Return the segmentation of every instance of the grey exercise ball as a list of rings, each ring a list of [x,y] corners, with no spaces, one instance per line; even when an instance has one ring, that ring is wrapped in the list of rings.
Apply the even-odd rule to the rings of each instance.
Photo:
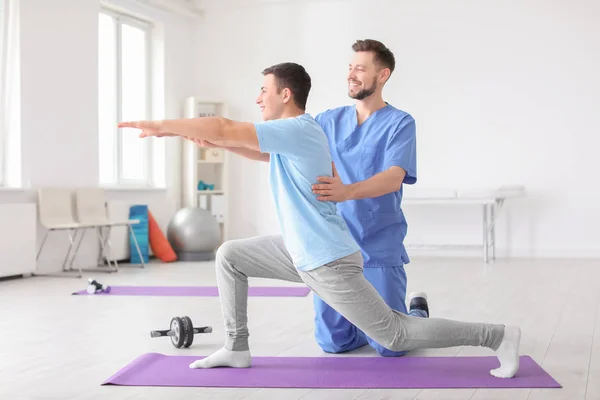
[[[215,251],[220,243],[220,227],[214,216],[208,211],[201,208],[189,207],[178,210],[170,222],[167,229],[167,237],[177,256],[179,261],[204,261],[214,259]]]

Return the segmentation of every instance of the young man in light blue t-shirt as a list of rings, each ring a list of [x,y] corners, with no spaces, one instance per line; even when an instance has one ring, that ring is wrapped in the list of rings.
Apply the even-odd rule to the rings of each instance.
[[[218,249],[216,259],[217,280],[225,326],[226,338],[224,347],[208,357],[192,362],[190,368],[237,367],[251,367],[251,359],[248,342],[247,313],[248,277],[259,277],[305,283],[324,301],[371,338],[392,351],[406,351],[422,348],[438,348],[465,345],[489,347],[497,352],[501,367],[489,372],[496,377],[513,377],[519,367],[519,327],[478,323],[466,323],[435,318],[421,318],[406,315],[390,308],[364,276],[362,256],[343,219],[337,215],[335,203],[317,200],[312,188],[317,176],[332,176],[332,164],[327,138],[323,130],[304,110],[311,86],[311,79],[302,66],[292,63],[283,63],[265,69],[263,85],[257,102],[261,109],[264,122],[256,123],[238,122],[219,117],[156,121],[123,122],[118,126],[142,129],[140,136],[183,136],[203,146],[220,146],[249,158],[270,162],[270,184],[276,207],[281,234],[228,241]]]

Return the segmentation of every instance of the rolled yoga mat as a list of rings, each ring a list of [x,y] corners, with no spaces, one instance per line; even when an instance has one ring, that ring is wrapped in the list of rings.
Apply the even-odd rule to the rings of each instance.
[[[513,379],[502,379],[491,376],[488,371],[499,366],[496,357],[317,357],[253,357],[251,368],[232,368],[190,369],[188,365],[204,356],[167,356],[155,353],[150,353],[141,356],[109,378],[101,385],[203,387],[311,388],[519,388],[560,388],[561,386],[532,359],[528,356],[520,357],[520,369]]]
[[[148,205],[134,205],[130,207],[129,219],[139,220],[139,224],[130,225],[138,244],[144,263],[149,263],[149,230]],[[131,234],[129,234],[130,260],[130,264],[141,264],[142,261],[135,245],[135,242]]]
[[[217,287],[189,286],[107,286],[107,291],[99,292],[90,295],[95,296],[117,295],[115,296],[185,296],[214,297],[219,295]],[[256,286],[254,287],[249,287],[248,294],[251,297],[305,297],[310,293],[310,289],[306,287],[262,287]],[[89,295],[85,289],[71,294],[76,295]]]

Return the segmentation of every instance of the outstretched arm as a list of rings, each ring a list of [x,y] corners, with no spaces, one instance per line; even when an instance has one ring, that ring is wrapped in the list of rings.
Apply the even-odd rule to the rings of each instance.
[[[270,162],[270,153],[263,153],[259,151],[253,150],[247,148],[237,147],[228,147],[218,146],[214,144],[207,141],[196,139],[190,139],[193,141],[200,147],[215,148],[222,148],[233,153],[237,154],[249,159],[254,160],[266,162]]]
[[[229,151],[237,154],[249,159],[265,162],[270,162],[270,153],[264,153],[257,151],[245,148],[225,147],[225,149]]]
[[[260,151],[259,144],[254,124],[245,122],[239,122],[220,117],[204,117],[198,118],[152,121],[142,121],[122,122],[117,125],[121,128],[136,128],[142,130],[140,137],[159,136],[181,136],[192,139],[206,140],[219,146],[228,147],[237,147]]]

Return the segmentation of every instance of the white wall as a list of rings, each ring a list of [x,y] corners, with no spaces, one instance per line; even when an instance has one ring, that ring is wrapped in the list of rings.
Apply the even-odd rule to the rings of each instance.
[[[598,162],[592,160],[599,146],[597,111],[600,105],[600,56],[600,25],[593,19],[600,11],[600,3],[590,0],[571,2],[511,1],[436,1],[371,1],[367,7],[361,2],[339,1],[269,4],[209,10],[199,32],[196,56],[199,92],[229,102],[233,119],[258,120],[259,116],[254,100],[258,93],[262,68],[280,61],[301,62],[313,77],[313,88],[307,109],[312,114],[347,103],[345,78],[353,41],[360,38],[376,38],[387,44],[396,54],[397,68],[384,93],[386,101],[413,114],[417,122],[419,187],[493,187],[505,184],[522,184],[527,187],[528,199],[508,205],[498,224],[499,255],[548,257],[571,256],[600,256],[600,236],[594,228],[600,224],[600,189],[597,184]],[[266,166],[237,159],[232,166],[231,234],[240,237],[277,231],[266,183]],[[480,210],[471,208],[433,210],[406,206],[410,226],[408,241],[475,242],[480,238]]]
[[[24,191],[0,191],[0,203],[36,201],[36,188],[43,186],[93,186],[98,184],[98,162],[97,25],[100,2],[96,0],[56,0],[52,1],[20,0],[22,131],[22,164]],[[195,76],[194,67],[189,55],[194,49],[194,23],[187,18],[171,15],[142,6],[135,1],[115,0],[109,3],[140,14],[163,24],[166,51],[165,78],[165,117],[170,118],[181,117],[183,99],[193,93]],[[113,190],[108,193],[109,199],[164,205],[160,208],[151,210],[163,228],[178,207],[180,196],[180,143],[172,139],[167,145],[167,189],[152,191]],[[48,241],[40,264],[42,270],[58,270],[66,249],[66,236],[56,232]],[[87,234],[88,241],[82,245],[78,262],[92,266],[96,257],[96,242],[92,240],[92,234]]]

